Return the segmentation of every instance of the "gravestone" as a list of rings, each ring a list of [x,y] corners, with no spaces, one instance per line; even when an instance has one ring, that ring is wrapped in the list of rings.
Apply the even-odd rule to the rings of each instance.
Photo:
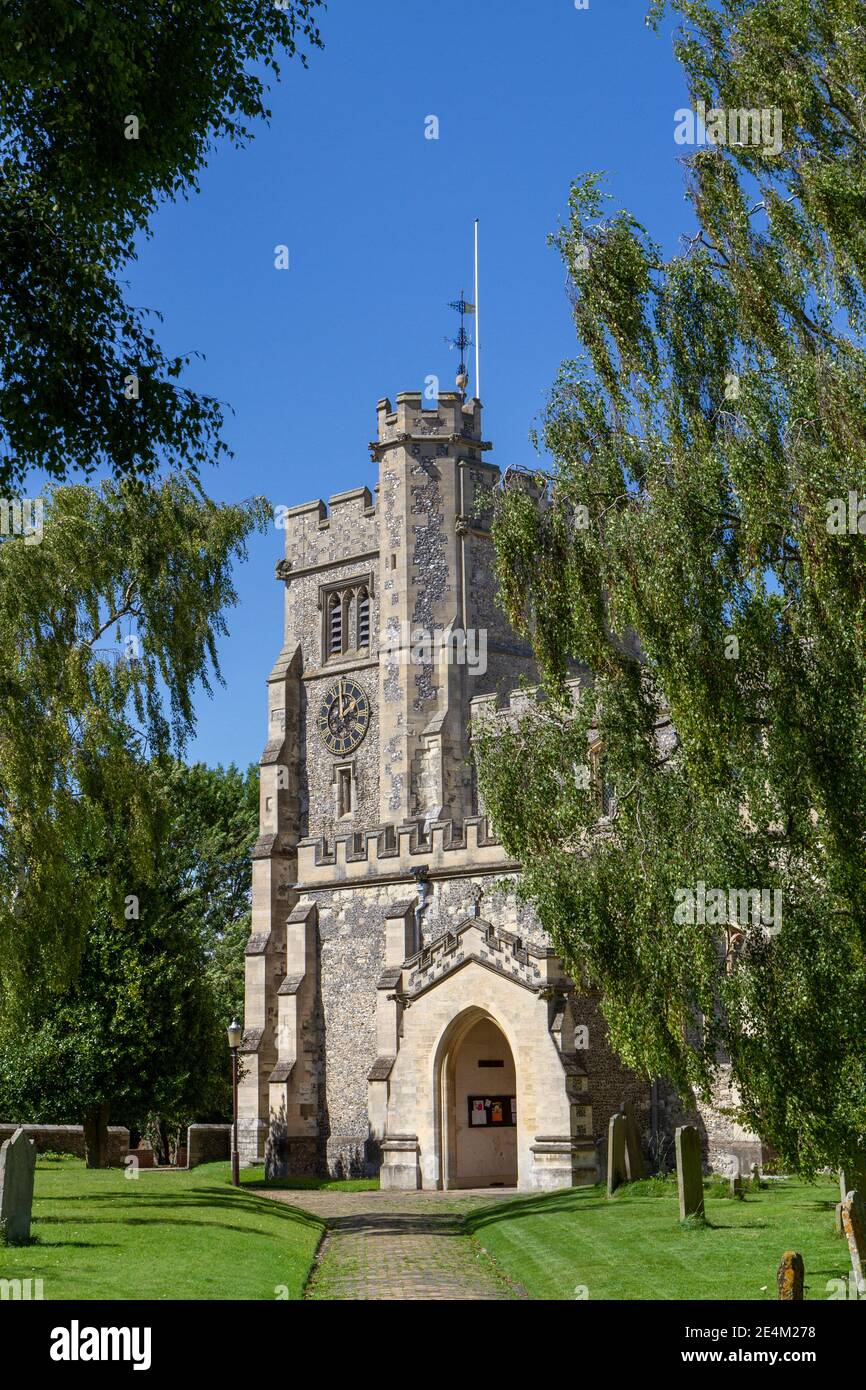
[[[804,1264],[802,1256],[799,1252],[786,1251],[783,1255],[777,1273],[778,1298],[782,1301],[800,1301],[804,1299]]]
[[[639,1132],[633,1104],[625,1101],[619,1108],[626,1121],[625,1134],[625,1154],[626,1174],[629,1181],[641,1180],[645,1175],[645,1168]]]
[[[29,1243],[36,1157],[36,1148],[27,1138],[23,1129],[19,1128],[12,1137],[0,1146],[0,1224],[9,1243]]]
[[[856,1190],[862,1195],[866,1194],[866,1159],[859,1159],[853,1167],[839,1170],[840,1193],[840,1201],[844,1202],[849,1191]]]
[[[627,1181],[626,1152],[627,1119],[623,1113],[615,1113],[610,1117],[608,1137],[607,1196],[611,1197],[617,1188]]]
[[[847,1238],[853,1273],[857,1285],[858,1295],[863,1296],[866,1292],[866,1205],[860,1192],[856,1190],[851,1190],[842,1204],[842,1219],[844,1231]]]
[[[675,1134],[675,1143],[680,1220],[704,1217],[704,1204],[700,1134],[694,1125],[685,1125],[677,1128]]]
[[[845,1234],[842,1216],[842,1212],[843,1202],[838,1202],[834,1209],[834,1230],[836,1235],[840,1237],[844,1236]]]

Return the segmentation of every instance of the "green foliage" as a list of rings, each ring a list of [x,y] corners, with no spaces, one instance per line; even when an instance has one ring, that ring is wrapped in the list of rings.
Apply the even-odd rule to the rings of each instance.
[[[866,354],[863,350],[866,160],[861,114],[866,85],[866,4],[861,0],[673,0],[684,22],[676,44],[694,105],[782,109],[784,139],[778,157],[758,147],[707,145],[685,159],[687,194],[698,228],[668,262],[628,212],[608,213],[597,175],[574,185],[567,222],[553,238],[569,271],[581,359],[562,366],[542,431],[554,469],[497,495],[494,534],[503,599],[511,620],[533,639],[548,703],[503,733],[481,729],[476,740],[482,790],[508,851],[524,864],[523,886],[575,977],[601,990],[614,1044],[629,1065],[709,1097],[720,1059],[730,1060],[740,1114],[801,1173],[855,1159],[866,1135],[866,694],[866,536],[834,533],[827,523],[832,500],[866,494]],[[676,894],[701,882],[710,887],[777,890],[783,895],[781,933],[746,925],[740,946],[713,921],[675,921]],[[600,816],[597,795],[569,772],[587,761],[587,739],[599,739],[617,796],[613,815]],[[594,673],[575,704],[567,681],[576,658]]]
[[[62,989],[47,989],[15,998],[0,1024],[0,1111],[36,1123],[76,1123],[105,1103],[116,1120],[142,1127],[151,1111],[177,1127],[197,1118],[227,1114],[230,1108],[225,1025],[243,998],[243,944],[249,927],[249,852],[257,827],[257,772],[153,762],[138,767],[157,831],[148,872],[135,871],[121,830],[97,853],[75,855],[100,898],[102,906],[84,934],[77,976]],[[114,884],[125,869],[125,896],[114,898]]]
[[[197,680],[209,688],[209,671],[219,678],[214,638],[225,629],[224,610],[237,601],[230,568],[253,525],[265,523],[264,503],[219,507],[203,497],[197,485],[177,476],[154,487],[107,483],[100,492],[83,485],[59,488],[48,497],[41,545],[14,538],[0,543],[0,1011],[7,1014],[41,982],[59,992],[75,978],[85,934],[101,915],[120,916],[135,882],[152,880],[164,815],[160,798],[154,799],[148,764],[181,749],[194,726],[192,696]],[[126,653],[120,644],[132,635],[138,644]]]
[[[218,1099],[212,1088],[224,1046],[205,978],[205,960],[199,933],[181,916],[166,911],[151,892],[138,920],[123,920],[107,912],[92,925],[85,939],[77,980],[57,998],[48,993],[33,999],[28,1010],[17,1009],[14,1028],[6,1018],[0,1043],[0,1105],[5,1113],[27,1117],[34,1122],[80,1122],[100,1104],[108,1104],[113,1116],[140,1122],[151,1106],[171,1112],[211,1108]]]
[[[200,764],[189,767],[176,763],[168,779],[168,794],[172,810],[170,838],[175,864],[173,871],[182,894],[183,911],[200,929],[206,962],[206,978],[212,995],[216,1026],[223,1032],[231,1018],[243,1016],[244,986],[244,950],[249,936],[251,917],[250,853],[258,834],[259,810],[259,770],[255,764],[242,771],[235,766],[210,768]],[[228,1076],[224,1056],[220,1064],[220,1077]]]
[[[242,146],[257,120],[268,117],[266,76],[279,77],[281,53],[306,61],[306,49],[322,45],[314,17],[322,0],[288,0],[279,6],[254,0],[143,0],[133,7],[101,4],[98,0],[13,0],[0,13],[0,491],[19,486],[28,468],[39,467],[56,479],[107,467],[117,476],[149,476],[166,460],[192,466],[226,452],[219,436],[223,412],[217,401],[190,393],[177,383],[189,357],[165,355],[152,333],[148,316],[126,303],[120,276],[159,203],[196,190],[198,174],[219,138]],[[129,374],[139,378],[139,398],[127,399],[123,389]],[[138,120],[137,138],[129,138],[131,116]]]

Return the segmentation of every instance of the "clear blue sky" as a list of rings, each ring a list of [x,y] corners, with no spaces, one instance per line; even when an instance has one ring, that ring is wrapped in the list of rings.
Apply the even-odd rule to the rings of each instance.
[[[443,340],[457,325],[446,303],[471,287],[472,219],[481,218],[482,384],[486,434],[499,466],[532,462],[529,438],[561,359],[576,352],[561,263],[545,239],[565,213],[570,182],[588,169],[608,170],[617,206],[628,206],[669,250],[690,223],[673,135],[675,110],[686,102],[684,82],[672,55],[670,30],[655,34],[643,24],[649,0],[594,0],[581,12],[568,0],[331,0],[322,20],[325,49],[312,55],[309,71],[289,62],[272,97],[273,120],[244,151],[219,148],[202,176],[199,195],[161,211],[129,274],[131,301],[163,312],[160,340],[168,351],[198,350],[205,356],[188,372],[187,383],[232,405],[225,434],[237,457],[205,475],[206,487],[219,500],[262,494],[287,506],[376,480],[366,445],[374,435],[376,399],[421,387],[431,372],[450,390],[458,360]],[[227,686],[198,701],[199,730],[187,756],[212,763],[257,760],[265,741],[265,679],[281,644],[282,586],[272,578],[284,533],[255,537],[236,578],[241,600],[219,649]],[[274,269],[274,246],[289,246],[290,270]],[[439,117],[439,141],[424,139],[425,117]]]

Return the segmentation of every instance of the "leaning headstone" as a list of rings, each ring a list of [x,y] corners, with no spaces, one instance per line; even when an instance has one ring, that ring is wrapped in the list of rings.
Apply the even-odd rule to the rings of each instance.
[[[676,1128],[675,1139],[680,1221],[690,1218],[704,1218],[704,1204],[700,1134],[694,1125],[687,1125]]]
[[[623,1113],[615,1113],[610,1118],[608,1136],[607,1195],[611,1197],[618,1187],[627,1181],[626,1158],[626,1143],[627,1121]]]
[[[804,1299],[804,1264],[802,1256],[799,1252],[786,1251],[783,1255],[777,1273],[778,1298],[782,1301],[800,1301]]]
[[[625,1101],[620,1108],[626,1122],[625,1135],[625,1153],[626,1173],[629,1181],[641,1180],[645,1175],[645,1168],[639,1132],[633,1104]]]
[[[851,1190],[842,1204],[842,1219],[844,1232],[847,1238],[853,1273],[859,1296],[866,1295],[866,1205],[860,1192],[856,1190]]]
[[[23,1129],[19,1128],[12,1137],[0,1146],[0,1229],[8,1243],[29,1243],[36,1158],[36,1148],[26,1136]]]

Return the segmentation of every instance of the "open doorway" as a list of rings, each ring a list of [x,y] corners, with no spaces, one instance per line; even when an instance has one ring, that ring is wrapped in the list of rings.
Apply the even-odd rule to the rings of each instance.
[[[504,1033],[492,1019],[473,1010],[462,1025],[455,1029],[440,1066],[443,1160],[443,1184],[446,1188],[515,1187],[518,1180],[517,1132],[518,1101],[514,1058]]]

